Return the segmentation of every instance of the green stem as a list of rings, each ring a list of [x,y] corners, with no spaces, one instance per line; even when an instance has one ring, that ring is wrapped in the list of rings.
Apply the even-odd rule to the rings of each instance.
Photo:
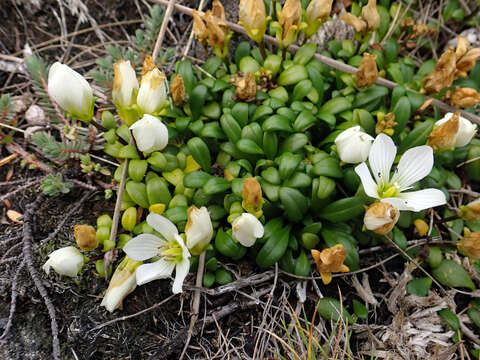
[[[259,46],[259,48],[262,56],[264,60],[267,58],[267,54],[265,48],[265,44],[264,46],[263,40],[258,44]]]

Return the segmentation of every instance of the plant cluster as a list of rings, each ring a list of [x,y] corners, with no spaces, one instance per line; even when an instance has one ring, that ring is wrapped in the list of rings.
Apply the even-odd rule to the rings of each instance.
[[[387,34],[390,18],[388,9],[372,0],[362,6],[356,3],[341,18],[355,29],[355,41],[332,41],[324,54],[359,68],[354,76],[327,65],[316,57],[318,47],[308,40],[330,16],[332,1],[325,0],[272,2],[259,0],[240,0],[240,22],[253,42],[242,41],[229,57],[228,46],[231,35],[220,0],[213,0],[212,9],[204,13],[194,12],[194,36],[214,53],[200,68],[188,60],[176,61],[173,73],[167,78],[150,55],[145,57],[139,82],[134,58],[115,58],[112,97],[120,122],[108,111],[102,112],[106,154],[121,162],[112,177],[119,186],[121,225],[118,237],[111,215],[99,216],[96,229],[85,224],[74,232],[79,249],[89,252],[101,244],[105,252],[121,248],[125,256],[113,274],[102,304],[111,312],[120,306],[123,299],[138,285],[175,274],[172,291],[181,293],[183,281],[206,251],[204,287],[231,282],[231,274],[219,266],[219,259],[237,262],[244,258],[262,268],[276,265],[295,276],[309,276],[312,257],[325,285],[331,282],[333,273],[360,269],[359,248],[391,241],[404,252],[409,236],[440,237],[451,231],[447,246],[431,246],[427,256],[417,254],[418,247],[407,252],[425,265],[440,284],[474,290],[476,286],[464,268],[447,255],[454,249],[467,256],[478,271],[480,254],[480,199],[459,207],[448,205],[452,190],[460,190],[464,181],[455,170],[464,161],[468,179],[480,182],[480,141],[474,138],[478,127],[457,112],[442,116],[435,106],[432,115],[424,111],[429,104],[420,92],[447,99],[456,107],[473,107],[479,100],[476,62],[480,49],[471,49],[466,38],[460,38],[455,49],[449,48],[436,64],[430,59],[418,68],[410,57],[396,58],[401,47],[430,32],[429,27],[413,23],[408,13],[383,47],[374,42]],[[87,80],[64,64],[53,63],[48,74],[48,89],[55,102],[72,117],[91,124],[95,101]],[[80,252],[68,248],[52,253],[47,264],[61,274],[74,277],[82,267],[79,261],[70,262],[75,271],[63,267],[72,255],[78,260]],[[409,292],[421,295],[432,285],[428,278],[417,278],[408,286]],[[107,278],[112,270],[109,261],[103,259],[96,262],[97,273]],[[279,49],[267,50],[263,44],[265,32],[275,35]],[[398,84],[392,90],[375,84],[379,76],[387,76]],[[294,54],[286,49],[303,35],[304,43]],[[473,321],[478,324],[478,303],[469,312]],[[357,301],[354,308],[364,310]],[[49,146],[50,153],[59,150]]]

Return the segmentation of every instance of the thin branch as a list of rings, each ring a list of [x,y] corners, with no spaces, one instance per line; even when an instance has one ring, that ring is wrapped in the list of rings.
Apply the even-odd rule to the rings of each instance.
[[[480,125],[480,117],[464,110],[453,107],[437,99],[425,95],[425,99],[432,99],[432,104],[436,106],[441,110],[445,112],[454,112],[461,111],[462,116]],[[357,68],[338,61],[320,54],[315,54],[315,58],[319,60],[323,63],[331,67],[346,73],[352,74],[356,74]],[[376,80],[376,84],[392,89],[399,85],[394,82],[381,77]],[[246,32],[242,26],[226,21],[229,28],[236,32],[246,35]],[[193,17],[193,10],[187,7],[176,4],[174,6],[176,10]],[[264,36],[264,41],[278,46],[278,43],[274,37],[267,35]],[[296,52],[300,47],[296,45],[291,45],[287,48],[292,52]],[[152,0],[152,1],[166,6],[169,2],[166,0]],[[418,91],[412,89],[406,88],[409,92],[418,93]]]
[[[51,322],[53,357],[56,360],[61,360],[60,345],[58,334],[58,327],[55,309],[46,289],[41,280],[38,272],[34,265],[32,250],[32,242],[33,238],[32,231],[32,222],[37,209],[41,202],[43,202],[45,196],[42,193],[34,202],[28,205],[24,215],[23,234],[23,253],[26,264],[31,277],[43,300],[48,311]]]
[[[169,0],[167,9],[164,15],[164,16],[158,36],[153,50],[152,57],[154,61],[155,61],[158,55],[160,49],[163,42],[168,23],[173,11],[173,8],[175,4],[175,0]]]

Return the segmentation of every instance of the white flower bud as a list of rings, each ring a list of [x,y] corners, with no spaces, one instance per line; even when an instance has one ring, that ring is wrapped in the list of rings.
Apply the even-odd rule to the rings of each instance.
[[[159,118],[151,115],[145,114],[142,119],[135,122],[130,128],[139,150],[148,153],[155,151],[163,150],[168,145],[168,129]]]
[[[360,130],[360,126],[354,126],[344,131],[337,136],[335,140],[335,143],[339,157],[343,162],[354,164],[364,162],[368,157],[374,138],[368,134]]]
[[[471,122],[465,118],[460,116],[459,121],[459,128],[455,140],[455,147],[461,147],[469,144],[472,139],[475,135],[477,130],[477,125]],[[447,113],[444,117],[436,122],[435,125],[437,127],[448,121],[453,115],[453,113]]]
[[[167,103],[167,94],[165,82],[165,76],[158,68],[154,68],[142,76],[140,87],[137,98],[137,104],[144,114],[152,114],[157,112]]]
[[[198,255],[203,252],[210,242],[213,235],[213,228],[208,210],[204,206],[199,209],[192,205],[188,210],[188,220],[185,229],[187,247],[192,255]]]
[[[46,262],[42,267],[45,272],[49,274],[51,268],[59,274],[71,277],[75,277],[79,273],[82,268],[84,264],[84,257],[77,248],[73,246],[69,246],[56,250],[49,254],[49,258]]]
[[[255,243],[257,238],[263,237],[264,233],[264,228],[261,222],[253,215],[249,213],[244,213],[233,221],[232,228],[232,234],[233,238],[239,242],[244,246],[249,247],[253,246]]]
[[[66,65],[56,62],[50,68],[48,78],[48,91],[50,95],[61,108],[76,118],[83,121],[90,121],[93,116],[94,97],[90,86],[83,76]]]
[[[135,71],[131,65],[130,61],[120,60],[113,65],[114,69],[114,82],[113,86],[112,95],[114,103],[120,106],[125,107],[131,106],[135,101],[135,92],[139,87],[139,86]]]

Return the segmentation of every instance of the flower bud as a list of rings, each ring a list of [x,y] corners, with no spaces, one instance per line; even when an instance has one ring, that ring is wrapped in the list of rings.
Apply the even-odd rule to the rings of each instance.
[[[421,219],[417,219],[414,221],[414,225],[416,229],[419,236],[422,237],[428,234],[429,229],[429,225],[423,220]]]
[[[367,28],[367,23],[363,20],[350,13],[344,13],[340,18],[340,20],[344,21],[344,22],[353,27],[356,32],[361,33],[365,32]]]
[[[254,76],[251,72],[247,72],[244,77],[239,77],[235,79],[236,91],[236,96],[237,98],[246,102],[250,102],[254,100],[256,95],[257,88],[256,81]]]
[[[81,250],[88,251],[94,250],[98,245],[98,240],[96,236],[96,230],[92,226],[88,225],[74,225],[74,235],[77,245]]]
[[[335,143],[339,157],[343,162],[354,164],[364,162],[368,157],[374,138],[368,134],[360,130],[360,126],[358,125],[345,130],[336,137]]]
[[[476,221],[480,220],[480,198],[477,199],[471,202],[466,205],[461,206],[459,214],[458,213],[459,217],[466,221]]]
[[[135,71],[131,65],[130,61],[120,60],[113,65],[114,71],[114,81],[112,93],[112,97],[114,102],[117,106],[125,107],[129,107],[135,103],[135,91],[138,90],[139,86]]]
[[[361,88],[369,86],[375,83],[378,77],[378,71],[376,61],[376,55],[372,55],[367,53],[363,53],[363,58],[360,64],[357,72],[355,76],[356,85]]]
[[[239,22],[245,29],[249,37],[258,43],[260,43],[263,39],[266,29],[267,22],[265,6],[263,0],[240,0],[239,7]]]
[[[398,220],[400,215],[400,212],[394,206],[389,203],[385,202],[376,202],[368,207],[365,214],[364,218],[364,222],[365,226],[368,230],[372,231],[380,235],[385,235],[391,231]]]
[[[73,246],[69,246],[54,251],[48,255],[49,258],[46,262],[42,267],[45,272],[49,274],[51,267],[56,272],[61,275],[72,277],[76,277],[82,268],[84,264],[84,257],[77,248]]]
[[[374,30],[378,28],[380,24],[380,17],[378,12],[376,8],[376,0],[369,0],[367,5],[362,8],[361,17],[366,21],[367,25],[367,30]]]
[[[264,233],[264,228],[261,222],[253,215],[249,213],[244,213],[233,221],[232,226],[232,237],[246,247],[250,247],[254,245],[257,238],[263,237]]]
[[[455,147],[457,133],[459,132],[459,123],[460,113],[456,112],[455,114],[444,121],[437,121],[436,125],[430,134],[427,139],[427,144],[433,148],[435,152],[449,150]]]
[[[254,215],[258,218],[263,214],[262,209],[263,202],[261,186],[255,177],[249,177],[244,180],[242,192],[242,207],[248,212]]]
[[[167,94],[165,82],[165,76],[158,68],[154,67],[153,69],[145,73],[142,77],[140,87],[137,98],[137,104],[144,114],[153,114],[159,112],[163,106],[167,104]]]
[[[108,288],[100,305],[105,307],[107,311],[112,312],[118,308],[122,309],[122,305],[123,301],[127,295],[134,291],[137,285],[135,272],[137,267],[143,263],[141,262],[134,261],[125,256],[125,258],[116,269],[113,275]]]
[[[471,88],[458,88],[449,94],[449,102],[452,106],[460,108],[465,108],[473,106],[480,102],[480,94],[475,89]]]
[[[464,237],[458,242],[457,246],[461,253],[469,257],[472,261],[480,259],[480,232],[470,232],[466,227],[464,231]]]
[[[145,114],[143,118],[134,123],[130,128],[139,150],[143,152],[150,153],[155,151],[162,150],[168,145],[168,129],[159,118],[151,115]]]
[[[454,146],[457,147],[461,147],[469,144],[472,139],[475,135],[477,130],[477,124],[472,123],[467,119],[460,116],[460,113],[458,113],[459,120],[459,124],[458,129],[455,135],[455,139]],[[450,121],[454,115],[453,113],[447,113],[443,118],[435,123],[435,126],[442,126]]]
[[[293,43],[296,40],[298,33],[301,29],[302,9],[300,0],[286,0],[280,13],[278,16],[278,22],[280,27],[280,31],[277,31],[277,40],[282,47],[287,47]]]
[[[193,205],[188,208],[188,219],[185,228],[186,239],[187,247],[192,255],[200,255],[204,251],[211,241],[213,234],[213,228],[210,216],[207,209],[204,205],[199,209]]]
[[[90,86],[83,76],[66,65],[56,62],[50,68],[48,76],[48,90],[49,94],[60,107],[72,116],[83,121],[90,121],[93,116],[93,109],[95,100]]]
[[[184,103],[185,97],[185,88],[183,79],[181,75],[177,74],[172,82],[170,89],[171,94],[174,102],[177,106],[179,106]]]
[[[332,7],[333,0],[312,0],[308,6],[306,10],[306,17],[307,27],[305,31],[306,36],[309,37],[316,33],[323,22],[327,19],[330,14]]]

